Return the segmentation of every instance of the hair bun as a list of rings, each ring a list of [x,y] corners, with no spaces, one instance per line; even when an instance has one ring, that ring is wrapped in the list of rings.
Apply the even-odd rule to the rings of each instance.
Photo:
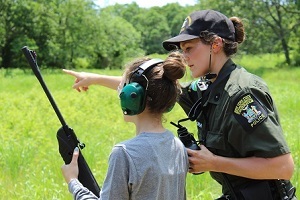
[[[183,77],[185,73],[186,69],[186,63],[184,58],[182,54],[176,51],[175,52],[171,52],[165,60],[162,65],[163,65],[164,73],[163,75],[167,78],[173,81],[174,81]]]
[[[237,17],[231,17],[230,19],[232,22],[235,28],[235,38],[236,42],[241,43],[245,40],[245,32],[243,23],[241,19]]]

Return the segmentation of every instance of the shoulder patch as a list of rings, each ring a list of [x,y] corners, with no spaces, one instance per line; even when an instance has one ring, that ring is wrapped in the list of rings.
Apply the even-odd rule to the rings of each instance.
[[[249,93],[244,95],[236,101],[236,103],[234,107],[233,113],[236,119],[247,132],[251,132],[268,117],[267,111],[265,109],[261,104],[252,94]]]

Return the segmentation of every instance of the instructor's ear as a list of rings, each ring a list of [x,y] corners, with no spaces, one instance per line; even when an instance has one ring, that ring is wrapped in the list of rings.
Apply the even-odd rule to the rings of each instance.
[[[212,49],[215,50],[220,50],[220,49],[223,45],[223,39],[221,37],[217,37],[213,42],[212,45]]]

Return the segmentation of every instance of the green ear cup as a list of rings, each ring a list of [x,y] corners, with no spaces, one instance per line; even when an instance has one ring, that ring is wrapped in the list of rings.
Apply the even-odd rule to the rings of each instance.
[[[120,94],[120,101],[122,110],[125,115],[135,115],[141,113],[145,108],[145,91],[143,87],[139,84],[135,82],[128,84],[122,89],[122,90]]]

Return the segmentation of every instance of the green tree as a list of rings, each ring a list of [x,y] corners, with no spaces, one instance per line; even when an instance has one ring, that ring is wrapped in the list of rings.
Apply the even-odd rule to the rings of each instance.
[[[190,6],[183,7],[181,6],[177,3],[169,3],[171,4],[166,4],[166,5],[162,7],[160,12],[164,14],[167,20],[168,24],[168,25],[170,28],[170,33],[169,37],[173,37],[177,35],[178,35],[184,20],[190,13],[196,10],[196,7]],[[169,38],[165,38],[163,39],[167,39]]]
[[[139,14],[143,13],[145,9],[144,8],[140,8],[136,2],[132,2],[134,3],[126,4],[116,4],[112,6],[109,6],[103,9],[106,13],[110,13],[112,15],[121,17],[126,20],[130,23],[135,27],[135,24],[134,17]]]
[[[58,59],[56,63],[57,67],[77,67],[75,62],[75,58],[86,57],[87,53],[87,50],[94,40],[91,33],[95,31],[97,27],[96,21],[94,19],[96,15],[96,11],[93,7],[94,5],[92,1],[88,0],[70,0],[66,1],[63,1],[57,4],[58,8],[58,13],[56,17],[57,29],[57,33],[55,36],[55,43],[51,45],[54,51],[50,54],[54,57]]]
[[[300,16],[297,1],[293,0],[254,0],[249,3],[249,1],[243,0],[232,0],[222,1],[204,0],[199,3],[200,7],[203,7],[218,10],[227,15],[228,16],[237,16],[243,19],[246,24],[247,39],[243,48],[244,52],[256,54],[261,53],[276,53],[283,52],[287,64],[291,64],[290,53],[291,47],[290,40],[295,37],[293,35],[299,26]]]
[[[34,45],[36,43],[30,39],[27,35],[31,33],[32,29],[31,24],[33,23],[33,19],[30,16],[35,14],[31,8],[35,6],[37,3],[27,0],[20,1],[16,0],[17,1],[1,0],[0,23],[0,35],[1,33],[0,44],[1,56],[2,58],[0,67],[9,68],[14,66],[18,66],[18,60],[20,60],[21,39],[30,43]]]
[[[241,48],[242,52],[251,54],[270,53],[282,53],[285,57],[286,63],[296,65],[300,63],[300,49],[299,26],[300,22],[299,1],[295,0],[254,0],[250,3],[245,0],[229,0],[225,1],[203,0],[196,5],[183,7],[176,3],[168,4],[162,7],[141,8],[135,3],[122,5],[118,4],[101,9],[96,7],[92,0],[13,0],[0,0],[0,67],[6,68],[28,66],[20,50],[25,45],[38,52],[40,66],[76,68],[88,67],[95,68],[120,68],[129,58],[156,53],[166,53],[161,45],[162,41],[170,37],[177,35],[186,16],[193,11],[199,9],[213,9],[221,12],[228,16],[237,16],[243,18],[246,28],[246,41]]]
[[[163,38],[165,38],[169,36],[170,30],[165,16],[160,14],[160,11],[156,8],[154,7],[148,10],[145,10],[145,12],[138,15],[134,17],[135,25],[136,29],[140,32],[141,32],[143,40],[143,44],[142,47],[146,50],[146,54],[159,53],[163,53],[164,51],[161,45]]]
[[[263,1],[255,1],[256,8],[260,10],[260,12],[253,12],[253,22],[259,26],[266,28],[266,32],[273,33],[271,39],[272,43],[275,44],[272,48],[277,47],[277,52],[284,52],[286,62],[289,66],[291,64],[290,51],[291,47],[289,45],[289,41],[291,38],[291,33],[296,30],[296,28],[299,24],[300,17],[299,16],[300,12],[298,12],[296,6],[295,2],[291,1],[273,0],[265,0]]]
[[[125,62],[128,57],[134,57],[144,55],[144,51],[139,48],[141,41],[141,34],[128,22],[120,17],[110,15],[97,8],[92,0],[39,0],[35,1],[29,0],[17,0],[13,1],[7,0],[1,0],[0,9],[0,37],[1,67],[9,68],[12,67],[28,67],[28,64],[22,55],[21,48],[26,45],[37,52],[40,66],[45,67],[65,68],[94,67],[99,68],[112,67],[121,67]]]
[[[98,58],[94,62],[94,66],[97,68],[107,68],[105,67],[114,68],[120,68],[126,63],[126,59],[136,57],[143,56],[144,52],[139,46],[141,42],[141,34],[128,22],[124,19],[118,16],[112,16],[108,11],[101,11],[98,20],[98,28],[94,35],[94,45],[93,49],[95,57]]]

